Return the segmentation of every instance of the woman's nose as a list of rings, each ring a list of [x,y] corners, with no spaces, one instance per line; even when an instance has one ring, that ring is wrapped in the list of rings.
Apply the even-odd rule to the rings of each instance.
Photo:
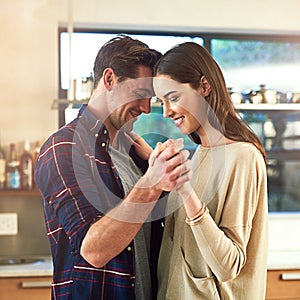
[[[171,116],[172,114],[171,106],[169,102],[170,101],[165,101],[164,103],[163,110],[163,114],[164,118],[167,118]]]

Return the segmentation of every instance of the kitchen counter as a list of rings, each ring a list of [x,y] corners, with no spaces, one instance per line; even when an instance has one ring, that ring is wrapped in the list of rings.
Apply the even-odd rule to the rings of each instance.
[[[5,277],[21,277],[42,276],[52,276],[53,268],[52,261],[51,257],[47,256],[48,257],[39,257],[40,260],[36,261],[38,262],[30,263],[19,264],[9,265],[1,265],[0,268],[0,278]]]
[[[296,269],[300,269],[300,251],[269,251],[268,256],[268,270],[281,270]]]
[[[53,268],[52,261],[51,257],[41,257],[42,261],[38,261],[33,263],[26,264],[6,265],[0,265],[0,277],[19,277],[42,276],[52,276]],[[296,269],[300,269],[300,251],[270,251],[268,255],[268,270],[281,270]]]
[[[296,269],[300,269],[300,234],[298,230],[300,223],[300,213],[270,213],[269,216],[269,236],[268,269],[271,270],[281,270]]]

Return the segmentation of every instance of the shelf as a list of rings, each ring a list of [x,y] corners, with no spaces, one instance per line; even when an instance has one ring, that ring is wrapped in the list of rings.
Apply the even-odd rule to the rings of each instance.
[[[59,99],[54,99],[51,106],[51,109],[64,109],[68,107],[72,107],[77,106],[77,107],[88,102],[88,99],[84,100],[77,100]]]
[[[89,99],[81,100],[77,100],[59,99],[54,99],[51,106],[52,109],[65,109],[68,107],[73,108],[74,106],[78,107],[82,105],[88,103]],[[161,107],[162,106],[160,102],[159,102],[153,101],[155,102],[151,102],[151,106],[157,107]]]
[[[31,197],[41,197],[39,190],[35,189],[31,190],[27,190],[11,189],[3,189],[5,190],[0,190],[0,197],[8,196]]]
[[[273,150],[267,151],[267,159],[273,159],[287,161],[299,161],[300,157],[300,149],[298,150]]]
[[[252,111],[300,111],[300,103],[279,103],[277,104],[236,104],[235,106],[237,110]]]
[[[300,111],[300,103],[279,103],[277,104],[236,104],[235,106],[237,110],[258,111],[260,110],[265,111]],[[54,109],[58,109],[60,105],[64,108],[68,107],[69,106],[73,107],[74,106],[79,106],[88,102],[88,99],[84,100],[78,100],[58,99],[54,99],[51,108]],[[161,106],[161,102],[151,102],[151,106]]]

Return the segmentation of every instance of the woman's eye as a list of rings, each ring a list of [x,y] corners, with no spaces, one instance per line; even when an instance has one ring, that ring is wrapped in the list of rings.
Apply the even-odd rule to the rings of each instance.
[[[173,96],[175,97],[172,97],[168,100],[171,102],[175,102],[180,98],[177,96]]]

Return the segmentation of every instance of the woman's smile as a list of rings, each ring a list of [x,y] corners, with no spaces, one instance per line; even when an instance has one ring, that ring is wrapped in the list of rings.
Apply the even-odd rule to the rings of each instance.
[[[175,126],[179,127],[183,124],[185,117],[183,116],[177,118],[173,118],[173,120],[175,124]]]

